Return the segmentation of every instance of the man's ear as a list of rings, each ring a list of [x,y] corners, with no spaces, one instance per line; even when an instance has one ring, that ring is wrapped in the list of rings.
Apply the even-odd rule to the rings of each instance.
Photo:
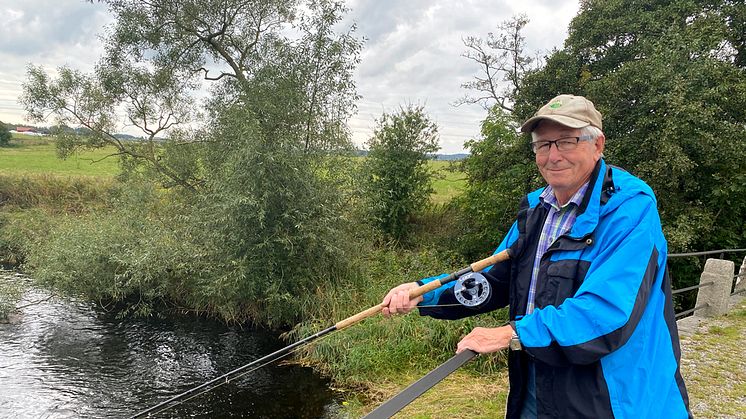
[[[603,155],[603,152],[605,148],[605,136],[602,132],[602,134],[596,138],[594,146],[595,146],[595,150],[596,154],[595,153],[596,160],[600,159]]]

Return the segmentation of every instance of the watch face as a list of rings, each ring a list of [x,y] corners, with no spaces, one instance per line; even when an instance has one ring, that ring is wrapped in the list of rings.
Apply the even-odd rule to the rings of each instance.
[[[511,339],[509,344],[509,348],[512,350],[521,350],[522,348],[520,341],[517,339]]]

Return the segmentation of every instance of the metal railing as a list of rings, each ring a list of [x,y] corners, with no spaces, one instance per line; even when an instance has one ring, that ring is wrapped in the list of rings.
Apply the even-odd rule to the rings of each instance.
[[[675,318],[678,319],[690,314],[692,314],[696,311],[705,308],[709,307],[709,303],[705,303],[691,309],[683,311],[679,313],[675,314]]]
[[[684,292],[688,291],[705,287],[714,284],[714,282],[710,281],[707,282],[692,286],[675,290],[672,290],[672,295],[675,295]]]
[[[726,249],[707,251],[698,252],[682,253],[674,253],[668,254],[669,258],[675,257],[698,256],[704,256],[714,254],[720,254],[722,259],[726,253],[731,253],[746,252],[746,248],[742,249]]]
[[[724,249],[698,252],[678,253],[673,253],[668,255],[669,258],[698,256],[719,255],[719,259],[724,259],[726,253],[735,253],[746,252],[746,248],[742,249]],[[689,291],[698,290],[702,288],[714,285],[714,281],[707,281],[695,285],[673,290],[672,291],[672,295],[677,295]],[[704,303],[694,307],[675,314],[676,319],[678,319],[693,313],[699,310],[709,307],[709,303]],[[733,276],[733,282],[731,286],[731,296],[743,293],[746,289],[743,289],[736,291],[735,286],[737,279],[746,276],[746,274],[742,273]]]

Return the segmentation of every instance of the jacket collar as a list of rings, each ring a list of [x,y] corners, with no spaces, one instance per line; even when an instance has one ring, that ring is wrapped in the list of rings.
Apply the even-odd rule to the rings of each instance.
[[[611,176],[611,171],[602,158],[597,163],[591,175],[589,182],[589,186],[578,210],[578,214],[574,224],[571,230],[568,234],[570,237],[577,238],[583,237],[593,232],[597,226],[600,215],[602,205],[604,205],[610,196],[610,192],[614,190],[613,183]]]
[[[578,208],[578,214],[571,231],[566,234],[573,238],[581,238],[593,232],[597,226],[601,211],[603,207],[615,191],[611,166],[608,166],[603,159],[600,159],[595,166],[590,178],[588,188]],[[529,193],[525,199],[525,211],[532,212],[536,207],[541,205],[540,196],[547,187]]]

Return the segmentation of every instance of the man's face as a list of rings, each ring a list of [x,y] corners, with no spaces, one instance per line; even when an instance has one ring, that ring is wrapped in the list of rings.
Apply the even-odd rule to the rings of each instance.
[[[603,135],[594,141],[580,141],[574,150],[560,152],[554,143],[550,146],[548,154],[542,155],[536,154],[536,163],[541,174],[547,183],[554,189],[556,196],[562,204],[566,203],[572,196],[589,178],[597,162],[601,157],[603,151],[605,139]],[[552,141],[567,137],[581,137],[581,129],[570,128],[551,121],[542,121],[534,131],[533,141]]]

